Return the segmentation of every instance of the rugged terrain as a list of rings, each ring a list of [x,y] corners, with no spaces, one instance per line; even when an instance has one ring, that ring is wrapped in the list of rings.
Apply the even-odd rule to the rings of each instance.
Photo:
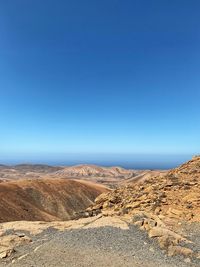
[[[28,180],[19,180],[0,183],[0,222],[23,220],[35,221],[36,220],[44,221],[61,220],[68,220],[74,217],[75,213],[86,208],[91,205],[97,196],[102,193],[108,191],[104,186],[84,181],[77,181],[66,179],[30,179]]]
[[[95,201],[96,204],[87,209],[87,213],[91,216],[101,213],[105,216],[120,216],[126,218],[131,218],[132,222],[143,230],[147,231],[150,237],[156,238],[161,247],[166,250],[169,255],[182,254],[186,256],[193,255],[199,258],[199,251],[194,251],[187,247],[191,240],[185,237],[185,229],[184,225],[200,222],[200,179],[200,157],[196,156],[191,160],[179,167],[169,171],[163,177],[151,177],[143,182],[133,183],[116,189],[108,193],[100,195]]]
[[[130,171],[125,172],[117,168],[105,168],[106,173],[100,174],[102,169],[95,166],[88,166],[82,165],[67,169],[63,168],[44,175],[42,179],[26,180],[24,189],[29,188],[28,195],[38,200],[38,195],[31,192],[35,182],[43,185],[39,187],[46,192],[44,194],[47,199],[43,200],[39,203],[47,203],[43,206],[54,207],[55,196],[56,192],[59,199],[67,200],[63,216],[66,212],[65,220],[74,214],[76,218],[85,217],[77,220],[65,221],[56,221],[57,215],[47,218],[53,222],[31,222],[23,221],[9,222],[0,224],[0,266],[38,266],[83,266],[95,266],[99,267],[108,266],[112,267],[116,266],[135,267],[139,266],[150,267],[156,266],[165,267],[191,266],[200,267],[200,179],[200,156],[196,156],[186,163],[170,171],[141,171],[130,173]],[[77,179],[108,179],[113,177],[118,180],[117,188],[105,192],[106,188],[95,184],[97,198],[93,201],[95,197],[92,192],[92,199],[80,210],[81,203],[73,200],[72,196],[77,195],[77,182],[81,188],[81,196],[85,197],[82,186],[90,186],[93,193],[94,185],[86,181],[78,181]],[[64,184],[59,185],[58,190],[53,190],[52,182],[57,181],[76,183],[67,186],[70,196],[63,194]],[[4,186],[12,184],[19,185],[20,181],[2,182],[0,186]],[[52,179],[54,174],[61,177],[66,179]],[[76,207],[75,202],[79,208],[75,213],[69,213]],[[22,197],[21,193],[16,193],[14,199]],[[63,211],[59,204],[54,211]],[[52,188],[48,193],[44,190],[48,187]],[[66,208],[73,203],[69,212]],[[8,200],[3,206],[10,204]],[[68,179],[74,176],[74,181]],[[47,180],[46,175],[51,176]]]
[[[139,183],[129,183],[106,194],[99,196],[96,200],[96,204],[89,209],[92,210],[97,210],[102,211],[105,213],[118,215],[127,214],[133,214],[137,211],[142,211],[151,212],[154,214],[170,218],[179,219],[186,219],[190,221],[200,221],[200,198],[199,200],[200,192],[200,157],[196,156],[191,160],[177,168],[169,171],[165,174],[161,176],[151,176],[143,181],[142,179],[137,182]]]

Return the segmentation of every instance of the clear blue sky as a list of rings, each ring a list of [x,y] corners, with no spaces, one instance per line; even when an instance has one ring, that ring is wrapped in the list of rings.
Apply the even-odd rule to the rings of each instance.
[[[154,161],[165,155],[191,156],[200,152],[200,19],[200,1],[161,0],[128,0],[124,1],[114,0],[79,0],[67,1],[37,0],[31,1],[23,0],[13,1],[1,0],[0,5],[0,160],[44,160],[66,160],[70,158],[85,160],[88,154],[94,161],[95,157],[102,159],[116,157],[120,160],[120,156],[145,155],[146,159],[156,155]]]

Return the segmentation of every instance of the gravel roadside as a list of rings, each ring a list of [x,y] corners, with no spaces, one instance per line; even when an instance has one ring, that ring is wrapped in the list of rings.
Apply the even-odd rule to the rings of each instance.
[[[164,253],[153,240],[148,238],[145,232],[140,231],[136,226],[132,225],[126,230],[109,226],[85,229],[84,228],[78,229],[66,230],[63,232],[58,232],[52,229],[49,229],[41,234],[34,237],[32,245],[26,245],[19,247],[17,253],[18,259],[13,262],[6,262],[0,264],[1,267],[9,266],[10,267],[56,267],[106,267],[137,267],[141,266],[146,267],[184,267],[189,266],[196,267],[200,265],[195,262],[185,262],[183,257],[167,257]]]

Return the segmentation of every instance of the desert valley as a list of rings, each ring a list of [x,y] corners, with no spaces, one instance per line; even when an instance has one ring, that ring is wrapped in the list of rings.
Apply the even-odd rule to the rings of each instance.
[[[172,170],[127,170],[120,167],[103,167],[92,165],[80,165],[69,167],[62,166],[32,165],[27,164],[12,166],[0,165],[0,266],[38,266],[142,266],[152,267],[157,266],[167,267],[184,266],[200,266],[200,160],[200,156],[195,156],[191,160]]]

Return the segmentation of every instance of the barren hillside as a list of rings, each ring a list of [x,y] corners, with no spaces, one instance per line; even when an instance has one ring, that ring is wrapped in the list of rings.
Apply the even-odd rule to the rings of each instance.
[[[120,167],[104,167],[93,165],[79,165],[75,166],[69,167],[64,168],[61,172],[60,170],[59,173],[63,173],[69,176],[80,177],[90,176],[99,177],[106,177],[125,178],[123,177],[129,178],[133,176],[134,174],[133,170],[127,170]]]
[[[58,167],[41,164],[21,164],[17,165],[11,166],[4,165],[0,165],[0,181],[5,181],[21,179],[36,179],[41,178],[47,174],[51,174],[55,172],[63,169],[63,167]]]
[[[91,205],[96,197],[103,192],[108,191],[105,187],[96,184],[78,181],[62,179],[39,179],[35,180],[20,180],[0,183],[0,222],[22,220],[33,220],[31,221],[40,220],[48,221],[57,220],[67,220],[73,217],[75,213],[86,208]]]

